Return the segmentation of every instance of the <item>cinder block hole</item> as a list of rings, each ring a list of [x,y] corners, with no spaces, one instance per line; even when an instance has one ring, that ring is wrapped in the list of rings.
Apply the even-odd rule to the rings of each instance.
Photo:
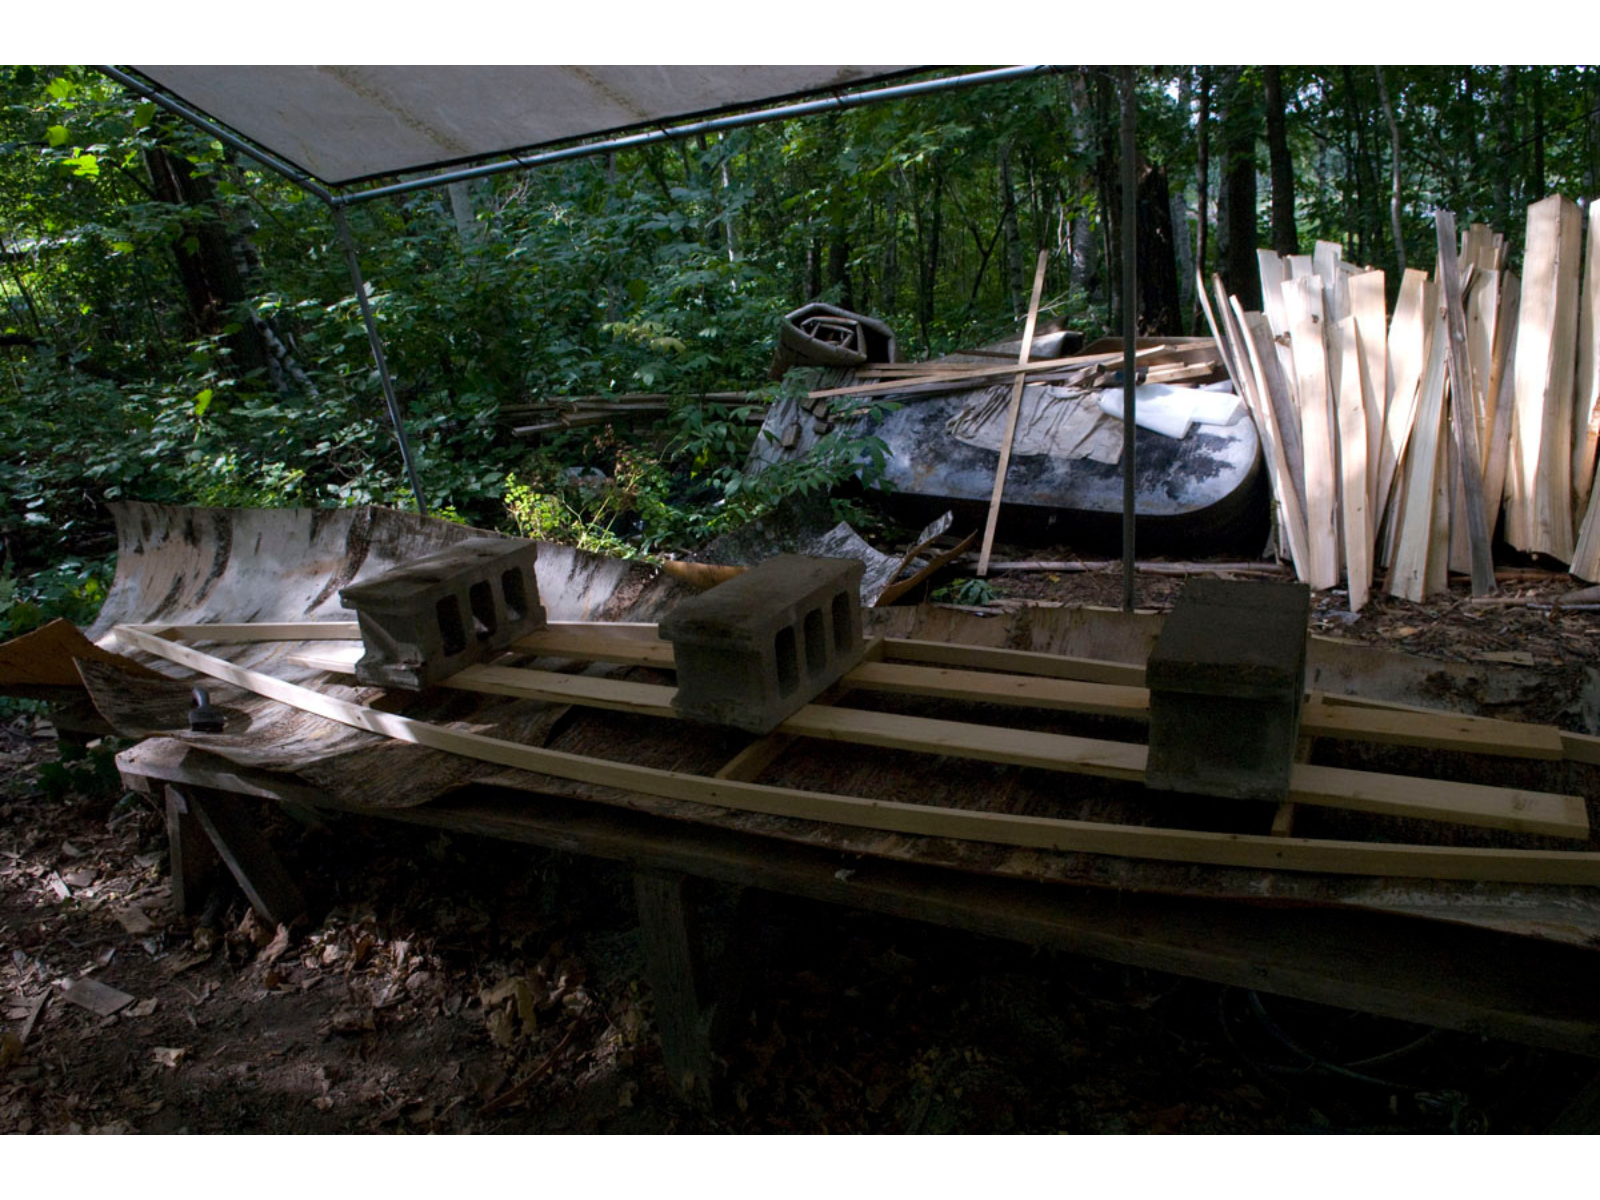
[[[513,622],[519,622],[527,616],[528,610],[525,584],[522,571],[518,568],[511,568],[501,574],[501,589],[509,620]]]
[[[436,605],[436,615],[445,655],[454,655],[464,651],[466,644],[466,640],[459,603],[454,594],[440,598]]]
[[[774,653],[778,678],[778,689],[780,696],[786,696],[795,691],[799,682],[798,649],[794,626],[785,626],[776,633],[774,644]]]
[[[807,668],[810,675],[819,675],[825,672],[828,662],[827,644],[822,609],[814,609],[806,614],[803,623],[803,628]]]
[[[846,593],[841,592],[834,596],[831,607],[832,625],[836,653],[843,654],[851,650],[852,632],[851,612],[849,598]]]
[[[481,580],[470,585],[468,590],[469,600],[474,622],[474,632],[480,641],[489,640],[498,630],[498,617],[490,584],[487,580]]]

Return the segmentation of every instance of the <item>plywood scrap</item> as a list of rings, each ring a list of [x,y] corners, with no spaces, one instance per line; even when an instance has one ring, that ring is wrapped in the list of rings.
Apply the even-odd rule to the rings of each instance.
[[[80,978],[71,981],[62,991],[63,998],[71,1003],[103,1017],[111,1016],[135,1002],[135,997],[118,989],[92,979]]]
[[[1562,562],[1570,562],[1575,546],[1572,515],[1572,400],[1576,366],[1581,215],[1575,203],[1555,194],[1529,207],[1515,370],[1515,400],[1517,415],[1513,437],[1517,463],[1517,492],[1511,499],[1521,512],[1508,526],[1508,538],[1519,551],[1547,554]]]

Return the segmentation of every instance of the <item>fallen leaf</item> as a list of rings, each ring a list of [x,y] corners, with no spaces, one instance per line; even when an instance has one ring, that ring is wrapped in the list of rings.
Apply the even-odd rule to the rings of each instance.
[[[634,1097],[638,1090],[638,1083],[631,1081],[627,1081],[622,1084],[619,1094],[618,1109],[633,1107]]]
[[[157,1047],[152,1050],[152,1058],[157,1064],[171,1069],[176,1068],[187,1053],[187,1048],[163,1047]]]
[[[60,851],[65,857],[72,858],[82,857],[84,852],[69,841],[64,841],[61,845]]]
[[[23,1045],[17,1036],[9,1032],[0,1033],[0,1071],[8,1067],[22,1055]]]
[[[62,874],[63,881],[73,888],[86,888],[93,884],[98,875],[97,871],[93,869],[86,869]]]
[[[154,998],[149,998],[139,1002],[131,1009],[129,1015],[136,1018],[146,1017],[152,1015],[158,1007],[158,1000]]]
[[[283,924],[279,924],[275,933],[270,942],[261,952],[257,960],[264,964],[273,964],[289,949],[290,935],[288,927]]]

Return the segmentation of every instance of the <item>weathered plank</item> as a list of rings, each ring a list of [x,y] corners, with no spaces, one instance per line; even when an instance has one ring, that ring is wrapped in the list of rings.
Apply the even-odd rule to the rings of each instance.
[[[1367,509],[1371,526],[1376,524],[1378,501],[1377,490],[1388,382],[1388,370],[1385,274],[1382,270],[1367,270],[1348,277],[1351,316],[1356,319],[1360,354],[1366,380],[1363,391],[1367,437],[1366,461],[1367,479]]]
[[[1392,511],[1397,501],[1396,479],[1413,429],[1420,384],[1428,360],[1429,338],[1433,327],[1430,288],[1425,272],[1409,268],[1404,274],[1387,341],[1390,362],[1389,385],[1377,483],[1378,504],[1374,514],[1380,516]]]
[[[1588,210],[1587,250],[1579,322],[1572,476],[1575,514],[1586,512],[1595,474],[1597,448],[1600,448],[1600,201],[1591,200]]]

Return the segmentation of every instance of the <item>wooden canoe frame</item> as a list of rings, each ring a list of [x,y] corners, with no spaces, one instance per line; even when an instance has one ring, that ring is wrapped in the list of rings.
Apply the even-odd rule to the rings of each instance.
[[[125,644],[304,711],[391,738],[503,766],[650,795],[746,811],[924,836],[945,836],[1063,852],[1086,852],[1225,866],[1436,879],[1590,885],[1600,884],[1600,852],[1463,848],[1230,834],[1023,816],[891,802],[771,786],[734,778],[697,775],[602,760],[441,727],[346,701],[207,655],[172,639],[183,637],[220,641],[348,639],[351,623],[327,622],[307,625],[239,626],[117,626],[117,635]],[[1064,759],[1092,760],[1109,751],[1110,761],[1090,761],[1102,773],[1134,778],[1143,746],[903,717],[861,713],[880,724],[882,744],[959,755],[963,750],[938,737],[956,731],[977,731],[971,750],[985,749],[990,760],[1063,768]],[[1418,795],[1429,781],[1363,772],[1342,773],[1363,778],[1368,788]],[[626,653],[644,649],[646,625],[608,638]],[[830,736],[824,725],[847,711],[812,706],[822,713],[806,736]],[[1546,797],[1567,809],[1569,837],[1574,804],[1580,813],[1584,803],[1577,797]],[[1535,794],[1485,788],[1522,799],[1513,803],[1525,813]],[[573,686],[574,676],[558,676],[567,688],[624,682],[591,680]],[[1295,799],[1317,802],[1311,789]],[[988,652],[979,647],[963,648],[980,657]],[[564,702],[593,703],[567,694]]]

